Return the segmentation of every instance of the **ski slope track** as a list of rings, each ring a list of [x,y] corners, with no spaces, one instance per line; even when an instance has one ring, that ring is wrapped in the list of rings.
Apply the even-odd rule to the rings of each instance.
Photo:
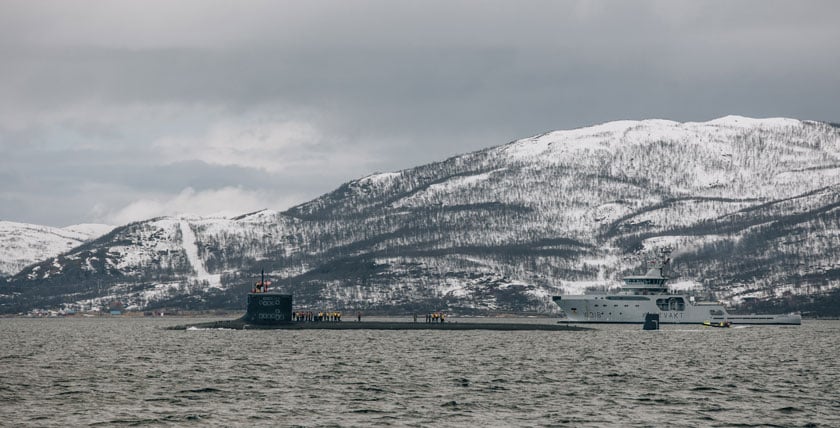
[[[219,288],[221,285],[219,274],[211,275],[206,269],[203,261],[199,256],[199,252],[196,243],[196,237],[189,224],[186,220],[182,220],[179,224],[182,238],[183,247],[188,261],[195,273],[195,280],[199,282],[206,282],[211,287],[215,287]]]

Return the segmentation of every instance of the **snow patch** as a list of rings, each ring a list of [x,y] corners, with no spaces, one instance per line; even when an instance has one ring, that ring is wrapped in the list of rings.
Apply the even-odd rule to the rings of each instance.
[[[581,295],[586,294],[590,289],[609,290],[617,291],[620,286],[619,284],[613,281],[596,279],[598,280],[586,280],[568,281],[564,280],[559,282],[559,288],[563,290],[562,295]]]
[[[549,161],[562,153],[571,153],[590,150],[598,150],[613,154],[619,145],[637,144],[649,141],[652,130],[663,137],[680,134],[679,123],[671,121],[654,119],[642,121],[615,121],[589,127],[568,130],[556,131],[525,139],[516,141],[500,148],[505,154],[515,159],[532,161],[536,160]]]
[[[796,119],[784,118],[752,118],[734,115],[731,115],[705,122],[705,125],[709,125],[744,128],[753,128],[757,127],[766,128],[775,128],[796,126],[800,126],[802,122]],[[695,124],[704,124],[702,123],[692,123]]]
[[[38,225],[5,221],[0,221],[0,275],[14,275],[26,267],[37,262],[47,260],[60,254],[67,252],[88,240],[99,237],[98,232],[93,231],[92,228],[64,229]]]
[[[546,289],[540,288],[528,288],[524,293],[524,294],[533,296],[537,300],[550,300],[552,293]]]
[[[407,206],[424,205],[431,201],[436,200],[436,195],[449,195],[456,194],[463,191],[469,191],[473,188],[485,182],[495,174],[502,171],[507,170],[507,168],[501,168],[483,173],[464,176],[454,176],[442,182],[433,184],[421,191],[395,202],[392,206],[394,208],[401,208]]]
[[[87,240],[92,240],[111,232],[115,227],[115,226],[104,224],[78,224],[65,227],[62,229],[71,232],[81,234],[87,236]]]
[[[451,279],[447,279],[446,283],[441,287],[440,292],[443,296],[458,297],[465,297],[470,294],[463,284],[459,281]]]
[[[375,185],[380,184],[391,181],[401,176],[401,173],[397,172],[390,172],[386,173],[378,173],[367,176],[356,181],[360,184],[371,184]]]
[[[192,229],[187,221],[183,220],[179,222],[182,238],[182,244],[188,260],[196,273],[196,279],[200,282],[207,281],[210,287],[221,287],[221,274],[210,274],[206,269],[203,262],[200,258],[195,235]]]
[[[629,214],[632,210],[626,204],[614,202],[600,205],[591,210],[591,216],[595,222],[611,222],[625,215]]]
[[[507,168],[501,168],[499,169],[484,173],[466,176],[461,176],[453,177],[441,183],[432,184],[428,187],[427,192],[443,192],[447,193],[459,188],[470,187],[488,179],[495,173],[505,170]]]
[[[673,249],[681,246],[688,237],[684,236],[659,236],[646,239],[643,242],[644,247],[649,250]]]
[[[703,290],[703,285],[697,281],[689,280],[674,280],[668,282],[668,286],[670,290],[683,292],[696,291]]]

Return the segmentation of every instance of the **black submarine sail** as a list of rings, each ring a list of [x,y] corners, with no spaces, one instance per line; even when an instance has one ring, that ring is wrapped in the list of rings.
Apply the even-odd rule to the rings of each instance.
[[[253,288],[247,297],[247,309],[246,314],[243,318],[247,323],[266,325],[292,323],[292,316],[293,296],[290,294],[285,294],[269,291],[270,281],[265,280],[264,270],[261,270],[261,276],[260,281],[256,282]]]

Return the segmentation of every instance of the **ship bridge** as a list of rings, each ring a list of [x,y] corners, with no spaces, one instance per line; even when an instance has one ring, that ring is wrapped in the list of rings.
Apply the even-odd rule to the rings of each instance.
[[[663,273],[665,266],[670,262],[670,258],[663,261],[654,262],[654,266],[649,269],[647,273],[643,275],[629,276],[623,278],[624,282],[622,289],[622,294],[667,294],[669,290],[666,283],[670,278]]]

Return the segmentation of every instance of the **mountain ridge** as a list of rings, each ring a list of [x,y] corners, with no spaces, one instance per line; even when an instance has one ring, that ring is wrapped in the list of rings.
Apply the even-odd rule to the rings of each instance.
[[[13,275],[25,267],[39,260],[56,256],[77,246],[89,240],[105,234],[115,227],[102,224],[83,224],[73,225],[62,228],[0,220],[0,278]]]
[[[59,296],[68,293],[81,302],[121,299],[141,309],[163,304],[202,307],[237,307],[249,285],[249,274],[264,269],[303,306],[357,307],[395,312],[441,308],[463,312],[556,310],[547,295],[580,291],[591,285],[616,286],[621,275],[638,268],[643,254],[671,246],[682,287],[700,289],[734,304],[754,300],[803,310],[806,300],[834,293],[840,284],[838,205],[840,178],[840,130],[825,123],[787,119],[757,119],[729,116],[707,122],[620,121],[566,131],[554,131],[396,172],[377,173],[342,184],[333,191],[282,212],[263,210],[229,219],[154,219],[117,228],[110,235],[24,270],[8,283],[22,297],[33,284],[55,286]],[[194,251],[184,244],[185,231],[194,235]],[[63,302],[61,298],[31,297],[31,302]],[[94,281],[107,283],[108,294],[93,288]],[[82,284],[75,288],[66,285],[70,276]]]

